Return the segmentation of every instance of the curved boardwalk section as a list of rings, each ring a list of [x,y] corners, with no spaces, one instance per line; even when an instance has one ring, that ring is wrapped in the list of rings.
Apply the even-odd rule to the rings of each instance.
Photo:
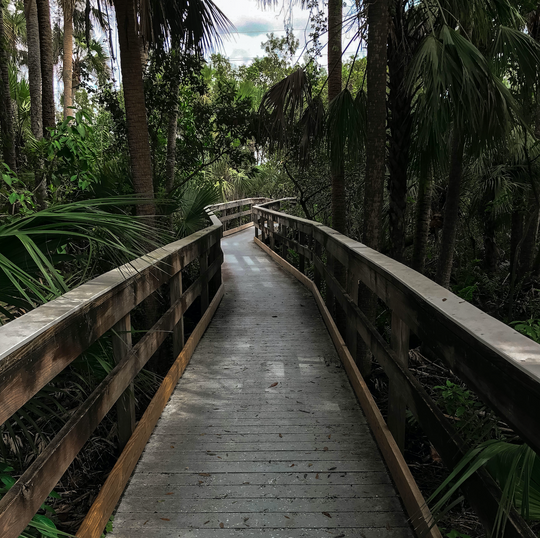
[[[399,500],[311,294],[252,243],[253,229],[223,239],[225,297],[158,423],[119,506],[114,521],[113,538],[227,538],[231,537],[314,538],[403,538],[412,536]]]

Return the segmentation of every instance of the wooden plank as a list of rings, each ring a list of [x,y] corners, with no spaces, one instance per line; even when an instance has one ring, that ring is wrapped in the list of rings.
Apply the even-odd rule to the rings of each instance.
[[[0,536],[7,538],[17,538],[52,490],[62,475],[103,418],[165,339],[181,316],[200,293],[201,283],[198,279],[182,296],[178,303],[169,309],[152,328],[107,376],[80,407],[72,415],[65,425],[33,463],[23,474],[16,483],[0,501]]]
[[[232,220],[246,216],[251,215],[252,212],[251,207],[249,210],[241,211],[236,213],[230,214],[226,216],[220,217],[220,221],[223,223],[228,222]]]
[[[348,295],[343,293],[335,296],[350,304],[350,311],[356,320],[358,332],[394,384],[401,397],[410,409],[449,468],[454,468],[467,452],[468,448],[439,408],[426,392],[420,383],[407,369],[360,309],[355,305]],[[501,493],[494,481],[485,471],[480,471],[468,479],[462,489],[485,525],[489,527],[495,519]],[[526,523],[513,508],[510,514],[506,531],[509,536],[532,538],[534,535]],[[336,290],[340,287],[335,279],[330,279],[330,283]]]
[[[243,513],[240,526],[233,524],[241,537],[246,530],[252,537],[269,532],[262,527],[270,523],[273,537],[285,530],[293,537],[296,527],[306,536],[312,536],[322,521],[326,520],[325,532],[333,525],[348,536],[359,536],[369,523],[383,529],[385,538],[390,535],[386,525],[400,524],[405,536],[411,535],[403,512],[398,509],[397,495],[388,484],[389,479],[372,437],[364,424],[364,418],[312,297],[299,283],[281,271],[252,242],[253,234],[247,232],[223,245],[228,261],[224,272],[228,291],[166,409],[116,512],[112,537],[146,534],[149,528],[159,528],[172,536],[205,532],[215,514],[227,514],[223,528],[213,523],[211,527],[223,534],[238,513]],[[239,493],[239,499],[209,496],[175,501],[175,485],[208,487],[233,485],[259,491],[253,499]],[[295,486],[284,497],[264,496],[266,484],[275,484],[285,490],[288,484]],[[380,480],[386,484],[388,494],[377,498]],[[347,498],[343,486],[362,493]],[[261,443],[260,438],[269,439],[270,431],[278,442]],[[361,507],[365,498],[370,499],[372,511]],[[302,436],[302,444],[293,442],[291,435]],[[295,513],[288,514],[284,510],[289,504],[294,506]],[[320,440],[310,446],[307,435]],[[301,486],[310,486],[310,498]],[[164,526],[162,518],[169,519],[170,526]],[[370,495],[367,490],[370,484],[375,486]],[[152,499],[150,491],[159,492]]]
[[[169,398],[186,367],[196,347],[214,314],[224,294],[224,288],[222,284],[213,300],[187,341],[184,348],[177,358],[148,407],[126,447],[110,474],[78,531],[76,537],[81,538],[99,538],[108,521],[155,426]]]
[[[443,538],[436,526],[431,526],[433,522],[432,516],[418,487],[369,390],[347,348],[315,284],[276,254],[268,250],[266,246],[256,241],[259,246],[275,259],[278,263],[307,287],[313,294],[348,375],[352,386],[360,402],[393,478],[411,520],[419,535],[437,538]]]
[[[134,385],[132,381],[129,386],[120,397],[116,403],[117,415],[118,443],[121,452],[135,429],[136,416],[135,409]],[[112,344],[115,364],[119,364],[127,355],[132,350],[131,320],[131,316],[128,314],[113,327]]]
[[[119,268],[111,271],[83,285],[5,325],[0,328],[0,424],[6,420],[86,349],[147,297],[219,239],[221,224],[215,224],[180,241],[170,244]]]
[[[235,234],[248,228],[254,226],[254,222],[250,222],[235,228],[233,228],[223,232],[223,237],[226,237],[230,235]]]
[[[182,315],[179,321],[173,329],[173,354],[177,357],[184,346],[185,341],[184,326],[184,319]],[[183,278],[181,271],[171,278],[170,285],[170,297],[171,305],[176,303],[182,295],[183,291]]]

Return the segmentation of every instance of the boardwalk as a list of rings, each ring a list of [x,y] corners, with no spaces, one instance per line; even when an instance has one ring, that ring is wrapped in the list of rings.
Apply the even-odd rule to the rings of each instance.
[[[230,537],[317,538],[399,538],[412,536],[399,501],[311,294],[252,243],[253,228],[224,239],[226,295],[162,416],[139,463],[114,517],[114,538],[226,538]]]

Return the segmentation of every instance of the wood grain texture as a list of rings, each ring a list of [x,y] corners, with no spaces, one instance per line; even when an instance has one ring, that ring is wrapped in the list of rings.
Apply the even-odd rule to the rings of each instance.
[[[97,497],[77,533],[77,538],[99,538],[113,511],[153,430],[179,379],[183,373],[195,349],[214,314],[224,294],[223,284],[217,292],[207,310],[186,343],[152,400]]]
[[[417,272],[392,259],[318,223],[295,217],[266,208],[272,204],[255,205],[253,211],[257,217],[269,219],[292,228],[310,228],[315,242],[315,256],[323,248],[351,271],[384,301],[393,312],[464,381],[535,449],[540,453],[540,429],[538,423],[537,410],[540,406],[540,345],[483,312]],[[315,280],[319,287],[320,269],[315,260]]]
[[[86,349],[141,302],[179,271],[220,239],[221,225],[215,217],[211,226],[184,239],[170,244],[119,268],[111,271],[22,316],[0,328],[0,424],[6,420]]]
[[[310,291],[288,275],[253,244],[251,229],[223,240],[225,296],[160,419],[117,510],[112,538],[192,536],[280,537],[325,536],[411,537],[411,531],[385,468]]]
[[[432,526],[432,516],[418,487],[402,455],[372,396],[332,318],[319,291],[313,282],[291,265],[281,258],[260,241],[255,243],[266,252],[285,269],[307,287],[313,294],[335,346],[344,366],[352,386],[361,404],[371,429],[390,471],[413,525],[420,536],[429,536],[433,538],[443,538],[436,526]]]

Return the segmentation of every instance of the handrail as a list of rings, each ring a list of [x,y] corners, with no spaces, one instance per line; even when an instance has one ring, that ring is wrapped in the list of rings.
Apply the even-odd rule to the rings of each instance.
[[[0,537],[15,538],[22,532],[106,414],[116,402],[120,449],[125,446],[135,427],[135,412],[132,388],[132,381],[172,331],[173,337],[173,352],[180,358],[184,342],[183,316],[196,299],[200,298],[202,320],[192,334],[203,334],[199,326],[203,321],[207,324],[223,293],[221,270],[223,259],[220,243],[224,226],[208,207],[206,213],[211,225],[187,237],[169,244],[118,268],[108,272],[0,327],[0,424],[7,420],[93,343],[112,329],[113,351],[116,366],[71,416],[66,424],[0,501]],[[169,284],[171,306],[135,346],[131,345],[131,311],[165,284]],[[182,286],[182,271],[195,260],[199,261],[199,277],[185,291]]]
[[[456,374],[517,431],[528,444],[540,454],[540,346],[417,272],[394,260],[317,222],[289,215],[269,208],[277,206],[276,201],[253,206],[254,234],[287,260],[289,248],[298,254],[298,269],[305,274],[306,260],[312,263],[316,288],[325,291],[327,306],[354,358],[361,338],[380,363],[390,380],[388,424],[399,445],[403,443],[406,406],[410,409],[449,468],[453,468],[467,450],[465,443],[407,367],[409,329]],[[477,477],[469,480],[464,489],[483,521],[488,524],[493,523],[499,492],[487,473],[477,473]],[[392,346],[388,345],[359,307],[359,294],[362,283],[392,309]],[[534,536],[514,510],[508,524],[509,535]]]
[[[256,198],[248,198],[221,203],[208,206],[208,208],[214,212],[219,213],[219,218],[223,225],[223,236],[227,236],[252,226],[254,225],[251,219],[252,207],[257,204],[270,201],[270,198],[261,197]],[[232,223],[236,220],[236,225],[231,228],[228,225]],[[239,210],[231,212],[231,210],[240,208]]]

